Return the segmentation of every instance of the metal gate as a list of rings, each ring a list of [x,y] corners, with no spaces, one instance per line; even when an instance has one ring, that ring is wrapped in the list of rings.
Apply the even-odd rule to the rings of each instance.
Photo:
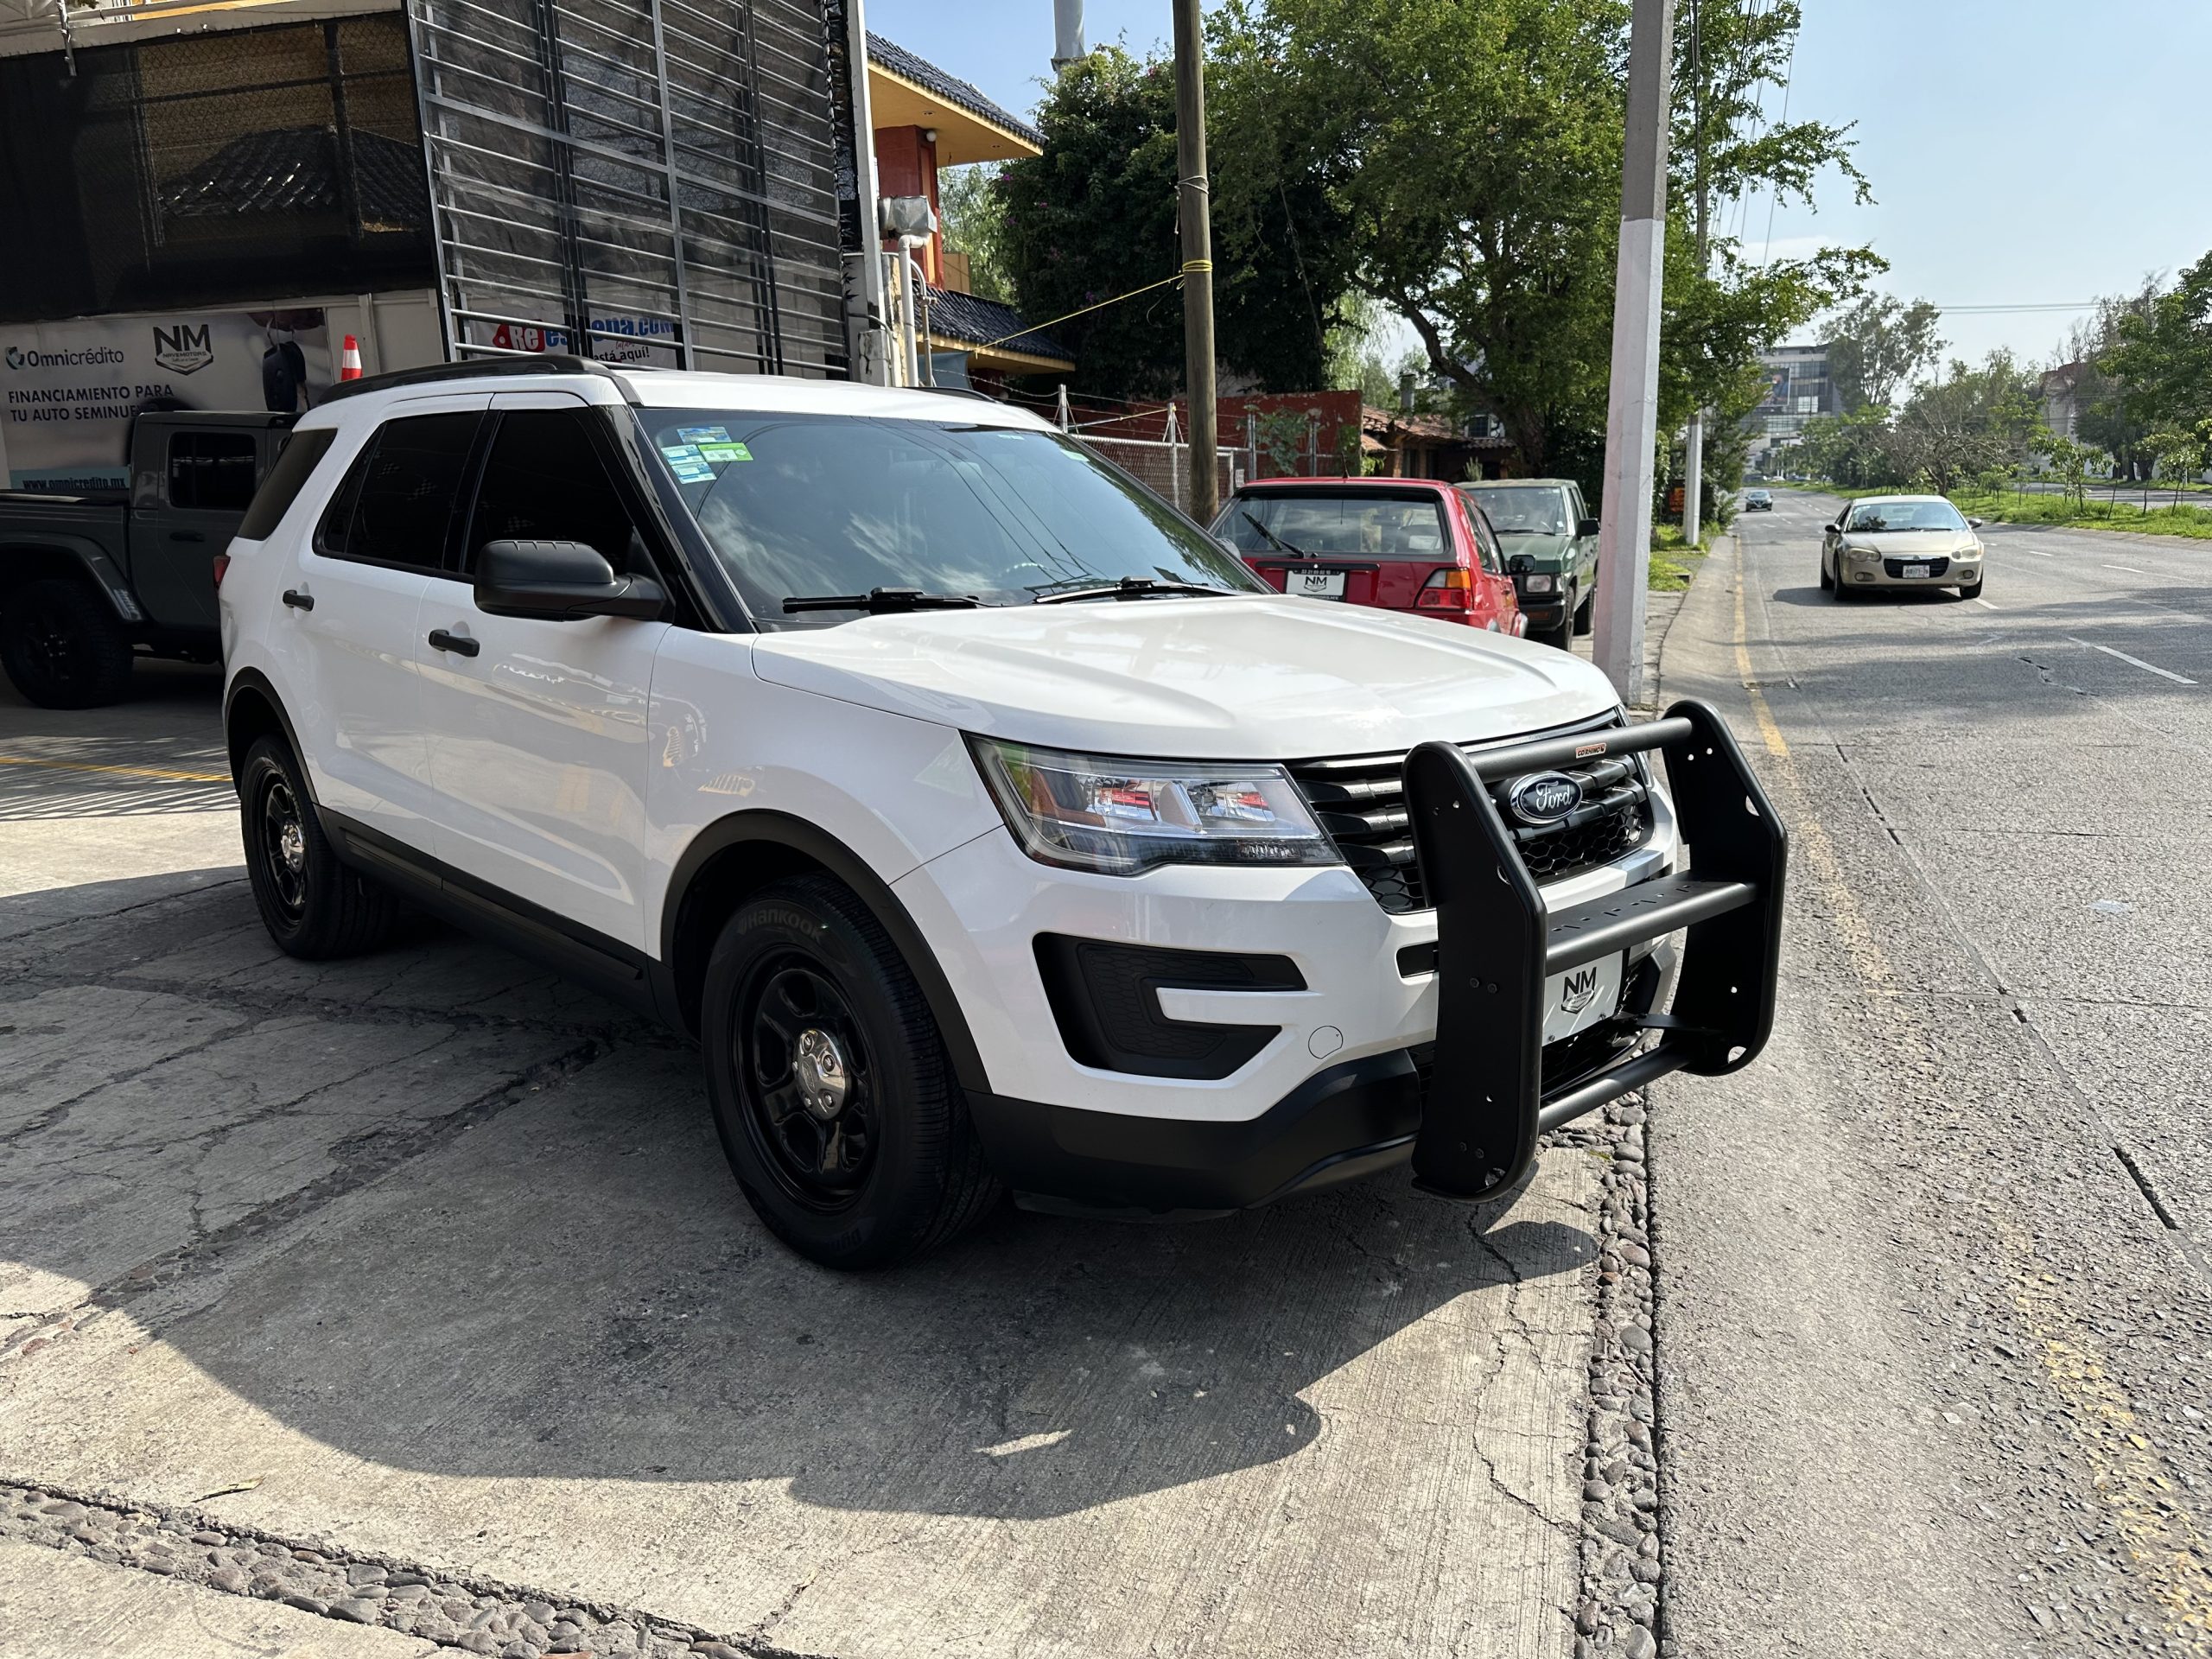
[[[843,290],[845,254],[863,245],[852,78],[866,70],[855,58],[845,0],[408,0],[448,357],[563,349],[609,360],[721,370],[844,376],[850,358]]]

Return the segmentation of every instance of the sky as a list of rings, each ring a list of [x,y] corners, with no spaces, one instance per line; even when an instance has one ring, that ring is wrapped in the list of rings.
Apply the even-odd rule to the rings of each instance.
[[[2147,273],[2171,275],[2212,251],[2212,3],[2200,0],[1808,0],[1789,87],[1789,117],[1855,126],[1856,156],[1876,202],[1856,207],[1840,178],[1824,180],[1813,208],[1757,199],[1725,215],[1727,229],[1741,226],[1749,258],[1797,257],[1818,245],[1869,245],[1891,263],[1876,289],[1947,308],[1942,332],[1953,354],[1975,360],[1999,346],[2037,364],[2051,359],[2076,311],[1965,311],[1953,307],[2072,305],[2138,287]],[[1054,43],[1052,0],[863,0],[868,25],[1025,115],[1037,105]],[[1092,45],[1119,40],[1138,53],[1165,45],[1172,28],[1167,0],[1086,0],[1086,31]]]

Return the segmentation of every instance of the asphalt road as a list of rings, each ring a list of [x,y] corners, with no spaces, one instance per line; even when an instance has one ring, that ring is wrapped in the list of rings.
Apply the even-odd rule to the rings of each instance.
[[[1923,594],[1836,601],[1816,587],[1818,533],[1833,501],[1785,493],[1707,565],[1667,641],[1662,696],[1709,695],[1732,715],[1794,831],[1783,1005],[1768,1053],[1729,1084],[1672,1078],[1655,1092],[1650,1152],[1669,1648],[1687,1656],[2212,1653],[2212,545],[1994,527],[1983,601]]]

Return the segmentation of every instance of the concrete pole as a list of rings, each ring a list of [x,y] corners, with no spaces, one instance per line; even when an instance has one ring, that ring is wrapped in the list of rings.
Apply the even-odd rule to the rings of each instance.
[[[1622,226],[1619,237],[1605,467],[1599,575],[1594,616],[1594,658],[1625,703],[1642,697],[1643,640],[1656,435],[1656,384],[1661,321],[1671,59],[1672,0],[1634,0],[1624,151]]]
[[[1692,79],[1695,251],[1700,276],[1706,273],[1709,255],[1709,194],[1706,173],[1707,149],[1702,121],[1703,82],[1701,56],[1701,29],[1698,0],[1692,0],[1690,54]],[[1690,415],[1686,434],[1686,474],[1683,526],[1687,543],[1694,549],[1701,541],[1702,450],[1704,440],[1704,416],[1700,408]]]
[[[1055,48],[1051,60],[1056,72],[1080,60],[1089,52],[1085,29],[1084,0],[1054,0],[1055,29]]]
[[[1217,509],[1217,447],[1214,321],[1204,86],[1201,0],[1173,0],[1176,75],[1179,194],[1190,431],[1188,512],[1201,525],[1210,524]]]

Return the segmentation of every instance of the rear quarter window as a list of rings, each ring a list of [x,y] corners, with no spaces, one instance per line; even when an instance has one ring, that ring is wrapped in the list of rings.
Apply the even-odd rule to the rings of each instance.
[[[335,439],[335,429],[324,428],[295,433],[289,437],[250,504],[236,534],[242,540],[264,540],[274,532]]]

